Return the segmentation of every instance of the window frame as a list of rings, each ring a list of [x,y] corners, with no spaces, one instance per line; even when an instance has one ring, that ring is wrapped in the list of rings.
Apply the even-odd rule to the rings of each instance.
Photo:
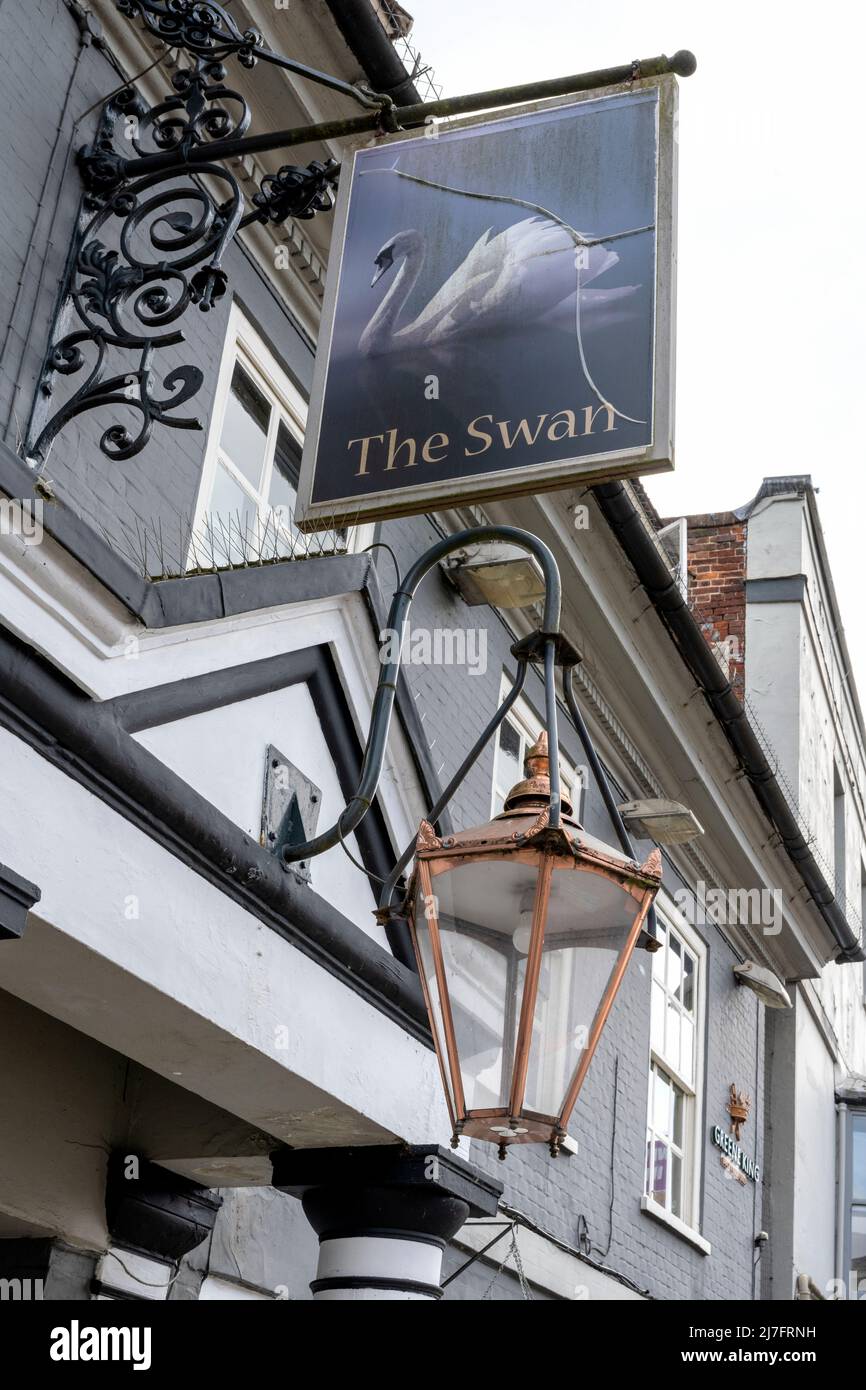
[[[860,857],[860,939],[861,945],[866,946],[866,858]],[[862,964],[862,982],[861,998],[864,1009],[866,1009],[866,958]]]
[[[302,451],[308,416],[308,402],[235,300],[231,306],[222,350],[203,466],[194,513],[187,568],[195,567],[194,538],[202,533],[211,505],[218,469],[222,466],[255,506],[258,526],[264,526],[273,474],[276,445],[280,422],[284,423]],[[240,366],[269,404],[271,412],[259,485],[255,486],[239,469],[221,446],[226,414],[236,365]],[[356,553],[371,541],[374,529],[372,524],[346,528],[346,548],[348,553]]]
[[[545,726],[535,713],[527,700],[521,695],[503,720],[518,726],[523,752],[536,741]],[[572,806],[575,819],[581,821],[586,792],[587,773],[585,767],[574,763],[564,752],[560,743],[559,753],[560,769],[567,771],[563,782],[579,789],[579,796],[574,797],[578,804]],[[500,789],[497,779],[497,758],[501,725],[496,732],[493,750],[493,768],[491,780],[491,817],[496,816],[502,809],[498,797]],[[499,695],[499,707],[504,701],[515,682],[503,671]],[[503,798],[511,788],[501,789]],[[574,773],[573,778],[568,777],[568,772]]]
[[[695,985],[693,1077],[692,1082],[655,1047],[652,1032],[652,993],[650,997],[650,1030],[647,1065],[647,1096],[642,1196],[642,1207],[689,1238],[701,1241],[701,1200],[703,1169],[703,1119],[707,978],[707,945],[665,895],[660,894],[655,903],[658,920],[668,934],[664,952],[669,951],[670,933],[674,934],[695,960]],[[684,1095],[682,1161],[683,1181],[682,1214],[678,1216],[666,1205],[659,1203],[648,1189],[646,1149],[655,1133],[652,1123],[653,1079],[654,1070],[660,1070]],[[650,973],[650,991],[656,987],[655,973]],[[665,1008],[670,997],[665,984]]]
[[[855,1211],[866,1213],[866,1200],[854,1191],[854,1150],[855,1120],[860,1122],[866,1129],[866,1108],[861,1104],[849,1103],[846,1110],[844,1129],[844,1140],[846,1147],[842,1251],[843,1257],[842,1273],[847,1297],[857,1298],[861,1288],[866,1294],[866,1272],[855,1281],[852,1267],[853,1253],[853,1227]]]

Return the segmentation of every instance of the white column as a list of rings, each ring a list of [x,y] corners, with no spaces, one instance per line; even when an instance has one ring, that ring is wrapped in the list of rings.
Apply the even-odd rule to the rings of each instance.
[[[470,1216],[490,1216],[496,1213],[503,1185],[450,1151],[435,1145],[394,1144],[356,1148],[279,1151],[272,1156],[274,1186],[301,1199],[306,1217],[320,1239],[317,1274],[310,1286],[316,1301],[428,1301],[441,1299],[441,1272],[444,1247]]]
[[[427,1301],[441,1297],[440,1280],[444,1241],[434,1237],[425,1237],[417,1233],[395,1234],[391,1235],[322,1236],[317,1273],[311,1286],[315,1300],[376,1300]]]

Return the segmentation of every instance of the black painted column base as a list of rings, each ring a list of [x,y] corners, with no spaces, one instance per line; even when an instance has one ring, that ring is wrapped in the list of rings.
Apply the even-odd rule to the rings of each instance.
[[[451,1152],[436,1145],[391,1145],[341,1149],[281,1150],[273,1156],[273,1185],[301,1199],[305,1215],[319,1237],[320,1250],[317,1276],[310,1285],[316,1300],[434,1300],[441,1297],[440,1276],[444,1247],[469,1217],[495,1215],[503,1186]]]
[[[0,864],[0,939],[19,939],[24,933],[28,912],[41,899],[41,889],[3,864]]]
[[[154,1258],[176,1262],[211,1235],[222,1201],[219,1195],[142,1158],[115,1150],[109,1159],[106,1189],[106,1211],[108,1227],[112,1242]]]

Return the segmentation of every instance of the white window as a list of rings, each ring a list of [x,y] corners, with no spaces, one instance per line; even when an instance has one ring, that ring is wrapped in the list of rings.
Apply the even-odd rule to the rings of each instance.
[[[657,539],[666,554],[683,598],[688,598],[688,522],[683,516],[657,531]]]
[[[187,568],[213,567],[287,557],[297,553],[320,554],[359,548],[368,541],[359,530],[321,533],[301,538],[293,523],[307,410],[306,401],[236,305],[232,308],[220,373]]]
[[[699,1136],[705,954],[703,943],[678,917],[676,927],[664,919],[657,907],[657,931],[663,947],[652,955],[651,1044],[649,1074],[645,1195],[652,1211],[663,1213],[687,1227],[697,1230],[699,1215],[700,1153]]]
[[[502,810],[506,796],[513,786],[523,778],[524,759],[529,749],[536,741],[543,727],[526,702],[519,698],[499,728],[496,740],[492,802],[492,814],[496,815]],[[576,820],[581,818],[585,780],[584,769],[575,767],[560,755],[561,792],[570,801]],[[500,704],[506,697],[513,684],[504,676],[500,696]]]
[[[112,1245],[100,1259],[96,1268],[95,1291],[92,1298],[96,1301],[114,1301],[130,1296],[149,1301],[166,1301],[176,1275],[175,1263],[143,1255],[138,1252]]]

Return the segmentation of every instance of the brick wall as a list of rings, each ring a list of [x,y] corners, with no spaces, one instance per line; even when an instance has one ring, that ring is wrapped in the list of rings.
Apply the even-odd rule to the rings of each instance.
[[[747,524],[730,512],[688,517],[688,598],[709,643],[714,649],[736,692],[742,697],[744,686],[746,542]]]

